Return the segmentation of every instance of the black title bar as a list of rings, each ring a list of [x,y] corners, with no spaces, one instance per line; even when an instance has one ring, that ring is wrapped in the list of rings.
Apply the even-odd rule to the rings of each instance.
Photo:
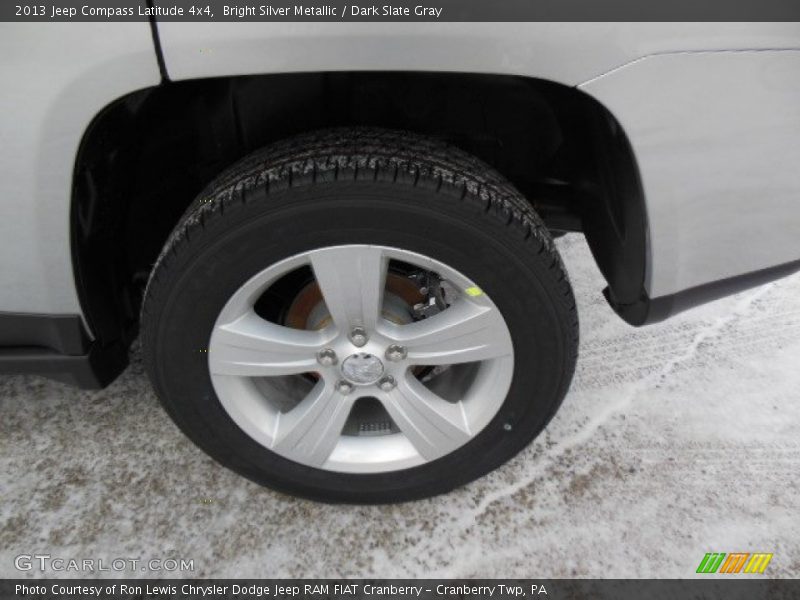
[[[261,2],[206,0],[73,0],[19,2],[15,0],[3,0],[0,4],[0,22],[59,22],[145,21],[153,18],[159,21],[204,22],[334,22],[339,21],[362,22],[446,21],[453,22],[521,22],[600,21],[630,22],[647,21],[800,21],[800,0],[398,0],[372,3],[368,0],[358,3],[319,0],[290,2],[279,0]]]

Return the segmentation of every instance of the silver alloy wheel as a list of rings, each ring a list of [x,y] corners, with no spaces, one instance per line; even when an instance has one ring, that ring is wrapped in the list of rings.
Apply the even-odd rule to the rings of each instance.
[[[290,257],[258,273],[233,294],[217,318],[209,344],[209,368],[214,389],[226,412],[252,439],[280,455],[295,462],[330,471],[356,473],[380,473],[413,467],[447,455],[477,435],[499,411],[510,388],[514,367],[514,355],[510,332],[499,310],[485,293],[461,273],[431,258],[400,249],[369,245],[349,245],[322,248]],[[439,274],[457,293],[446,309],[422,320],[401,325],[384,318],[386,278],[391,259]],[[322,293],[330,322],[320,330],[303,330],[273,323],[256,314],[254,306],[263,293],[283,276],[309,265]],[[377,399],[394,425],[380,435],[355,435],[343,433],[356,401],[363,398]],[[473,370],[452,389],[439,390],[422,382],[416,374],[421,367],[440,369],[467,364]],[[280,388],[261,385],[284,378],[312,374],[308,389],[289,409],[273,401]]]

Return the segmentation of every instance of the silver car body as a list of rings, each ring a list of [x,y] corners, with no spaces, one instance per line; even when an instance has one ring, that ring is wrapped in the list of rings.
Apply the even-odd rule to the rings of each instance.
[[[353,70],[416,71],[508,74],[549,80],[581,89],[607,107],[626,131],[641,174],[649,230],[645,288],[651,299],[676,294],[690,288],[799,260],[800,254],[800,23],[709,23],[493,23],[159,23],[158,30],[165,69],[172,81],[233,75]],[[79,23],[0,24],[0,79],[3,83],[0,105],[0,313],[82,314],[73,271],[69,228],[73,171],[81,140],[93,118],[110,102],[128,92],[159,84],[161,77],[151,29],[147,23]]]

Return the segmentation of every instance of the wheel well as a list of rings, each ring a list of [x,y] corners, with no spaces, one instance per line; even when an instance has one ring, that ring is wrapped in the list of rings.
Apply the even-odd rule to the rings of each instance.
[[[510,76],[445,73],[337,72],[268,75],[169,82],[124,96],[100,111],[85,133],[75,165],[71,228],[76,281],[84,313],[94,335],[104,343],[130,342],[137,332],[140,298],[151,267],[175,223],[194,198],[221,170],[258,148],[285,137],[325,127],[364,125],[413,131],[446,139],[495,167],[529,199],[553,231],[584,231],[617,303],[634,302],[643,292],[646,258],[646,225],[643,199],[634,157],[619,124],[597,101],[576,89],[541,80]]]

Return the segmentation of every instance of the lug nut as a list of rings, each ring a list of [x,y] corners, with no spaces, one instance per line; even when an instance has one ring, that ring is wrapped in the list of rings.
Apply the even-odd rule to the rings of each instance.
[[[366,330],[362,327],[354,327],[351,332],[349,338],[352,343],[357,346],[360,347],[364,346],[368,340],[368,336]]]
[[[336,383],[336,389],[340,394],[344,395],[348,395],[354,390],[354,386],[346,381],[342,380]]]
[[[320,365],[325,366],[331,366],[336,364],[338,359],[334,350],[330,348],[325,348],[317,353],[317,360]]]
[[[394,362],[402,360],[406,358],[407,354],[407,349],[403,346],[395,344],[391,344],[387,349],[385,355],[387,359]]]
[[[385,376],[378,381],[378,386],[383,392],[388,392],[394,389],[396,385],[395,379],[391,376]]]

